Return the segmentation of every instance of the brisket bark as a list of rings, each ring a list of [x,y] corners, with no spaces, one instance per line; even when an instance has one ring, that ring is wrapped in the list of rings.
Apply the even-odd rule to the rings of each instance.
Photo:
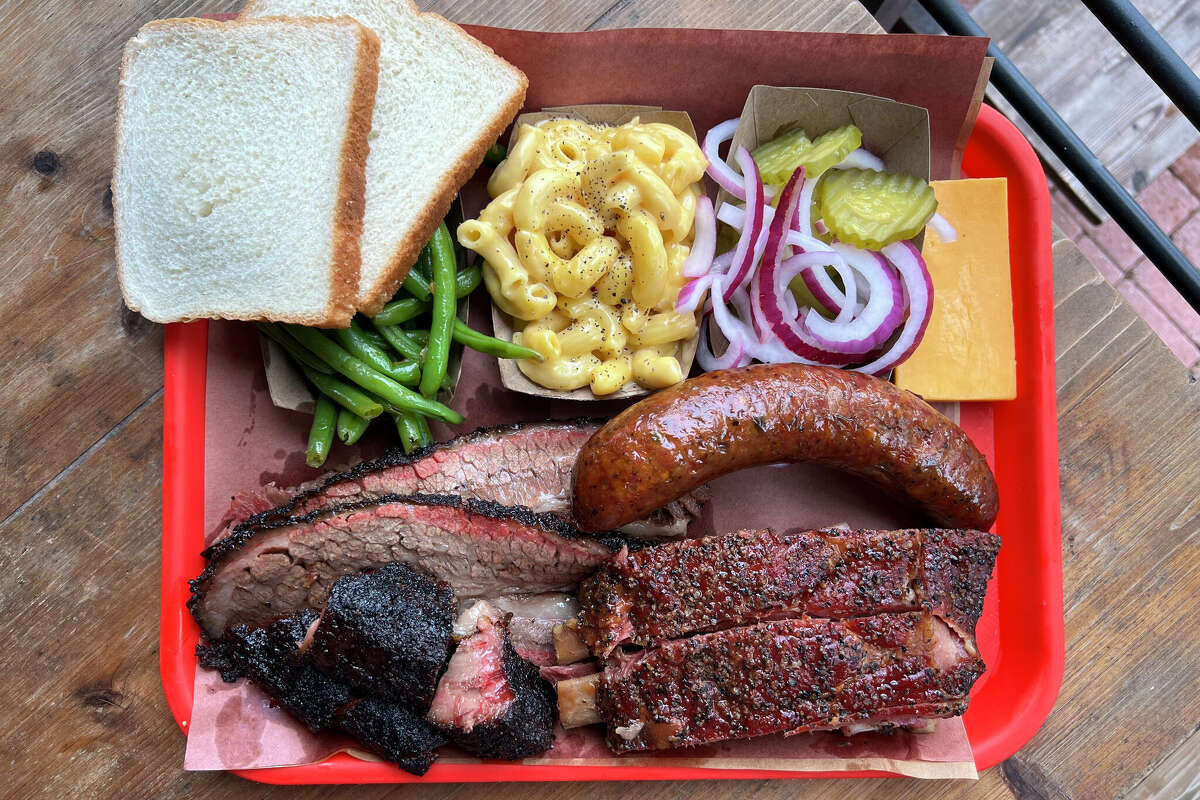
[[[602,420],[580,419],[537,423],[522,423],[486,428],[406,454],[398,447],[341,473],[332,474],[304,486],[294,496],[270,484],[253,492],[238,492],[225,518],[226,532],[241,526],[271,525],[330,506],[377,499],[387,495],[437,494],[458,495],[570,518],[571,471],[582,445],[601,427]],[[627,527],[633,536],[683,535],[689,522],[699,515],[709,494],[706,488],[686,496]]]
[[[580,633],[595,655],[606,656],[617,646],[628,644],[648,646],[693,633],[709,632],[756,622],[804,615],[838,618],[921,610],[936,611],[966,642],[971,642],[999,546],[999,537],[978,531],[920,529],[892,531],[804,531],[780,535],[766,529],[672,542],[630,553],[623,552],[580,586]]]
[[[582,536],[560,517],[474,500],[438,495],[389,496],[373,501],[346,504],[259,527],[243,527],[205,551],[210,564],[193,583],[189,607],[206,636],[216,641],[231,625],[261,626],[301,610],[323,608],[331,585],[341,576],[398,562],[413,563],[446,583],[460,596],[496,596],[509,593],[558,591],[572,587],[609,557],[616,540]]]
[[[503,613],[485,601],[479,601],[464,613],[475,632],[460,641],[440,682],[427,718],[461,748],[482,758],[518,759],[543,753],[552,746],[555,707],[552,688],[540,676],[537,667],[520,657],[510,642]]]
[[[507,506],[524,506],[537,513],[562,512],[569,507],[570,473],[581,446],[602,426],[603,419],[579,419],[567,421],[511,424],[482,429],[405,454],[399,447],[328,478],[277,507],[251,516],[247,523],[274,523],[291,516],[300,516],[330,505],[377,499],[386,495],[439,494],[473,497]]]
[[[402,563],[394,563],[371,572],[343,577],[333,584],[312,641],[311,653],[317,667],[359,692],[402,703],[420,712],[426,711],[432,701],[438,681],[454,647],[452,627],[456,611],[456,598],[448,585]]]
[[[608,724],[608,744],[616,752],[682,747],[771,734],[906,724],[916,719],[956,716],[966,711],[969,689],[985,668],[981,660],[969,652],[965,642],[937,615],[921,612],[879,615],[842,620],[804,618],[774,621],[675,640],[632,656],[614,657],[600,678],[596,701],[601,718]]]
[[[246,678],[257,684],[282,707],[313,731],[333,730],[352,736],[369,749],[417,776],[424,774],[436,758],[435,748],[446,742],[446,737],[420,715],[402,704],[375,697],[363,697],[354,693],[347,684],[319,670],[305,644],[318,617],[315,611],[304,610],[262,628],[232,627],[222,639],[197,646],[197,659],[203,667],[219,670],[225,681]]]

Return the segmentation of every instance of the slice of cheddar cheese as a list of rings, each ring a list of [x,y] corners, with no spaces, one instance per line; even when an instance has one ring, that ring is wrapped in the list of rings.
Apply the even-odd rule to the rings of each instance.
[[[957,231],[957,240],[945,243],[931,228],[926,228],[922,252],[930,273],[934,290],[933,311],[924,338],[910,358],[895,369],[895,383],[931,401],[1003,400],[1016,398],[1016,369],[1009,252],[1006,178],[932,181],[939,212]]]

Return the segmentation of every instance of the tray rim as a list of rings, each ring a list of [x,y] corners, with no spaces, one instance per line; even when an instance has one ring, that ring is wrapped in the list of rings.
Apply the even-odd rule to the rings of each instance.
[[[1039,559],[1035,573],[1041,611],[1027,648],[1038,663],[1025,693],[1011,700],[1011,712],[1001,725],[988,726],[968,709],[964,719],[979,771],[990,768],[1019,750],[1042,726],[1057,697],[1063,674],[1064,644],[1056,394],[1053,331],[1053,271],[1048,184],[1036,153],[1012,123],[986,104],[981,109],[964,157],[965,177],[1009,177],[1010,233],[1017,230],[1011,201],[1015,192],[1021,193],[1021,221],[1028,226],[1015,239],[1028,245],[1030,285],[1022,288],[1032,302],[1013,306],[1019,328],[1024,317],[1038,324],[1021,335],[1032,336],[1038,359],[1018,362],[1025,394],[1017,401],[989,404],[1002,419],[1018,414],[1017,404],[1033,404],[1023,462],[1043,491],[1033,499],[1037,533],[1033,539]],[[190,721],[198,630],[186,608],[187,577],[199,574],[204,563],[194,542],[203,541],[204,421],[208,321],[167,324],[164,339],[163,507],[160,627],[160,672],[169,709],[186,735]],[[341,753],[315,765],[233,771],[239,776],[264,783],[283,784],[625,780],[899,777],[885,771],[807,772],[691,767],[620,767],[533,765],[504,762],[435,765],[425,777],[417,778],[385,763],[363,761]]]

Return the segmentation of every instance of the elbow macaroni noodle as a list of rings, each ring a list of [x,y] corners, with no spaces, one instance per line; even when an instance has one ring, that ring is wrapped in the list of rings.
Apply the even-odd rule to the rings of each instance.
[[[492,200],[477,218],[458,227],[459,243],[482,256],[484,281],[496,305],[522,327],[513,340],[540,352],[544,360],[518,360],[522,373],[545,388],[567,391],[589,386],[596,396],[611,394],[633,381],[649,389],[665,388],[684,379],[679,348],[698,333],[695,315],[675,312],[675,301],[684,281],[681,270],[690,248],[696,203],[707,162],[696,142],[680,129],[662,123],[642,124],[636,119],[621,126],[605,127],[568,119],[553,119],[521,127],[509,157],[494,170],[487,187]]]

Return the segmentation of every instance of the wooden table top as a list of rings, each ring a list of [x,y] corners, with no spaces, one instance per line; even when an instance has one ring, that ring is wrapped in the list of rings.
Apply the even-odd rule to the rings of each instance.
[[[182,771],[184,740],[162,698],[157,657],[162,398],[161,328],[124,309],[115,278],[109,183],[118,58],[124,42],[148,19],[237,10],[241,0],[111,2],[14,0],[0,6],[0,273],[5,281],[0,348],[2,478],[0,482],[0,710],[0,771],[9,776],[0,794],[13,797],[282,796],[282,791],[223,774]],[[1200,621],[1193,600],[1200,586],[1200,467],[1200,390],[1174,358],[1068,240],[1055,245],[1056,322],[1067,668],[1058,702],[1042,730],[1017,754],[973,783],[930,783],[911,780],[499,785],[485,789],[491,797],[732,797],[895,798],[924,797],[1051,798],[1175,797],[1200,769]],[[481,2],[424,2],[455,21],[554,30],[633,26],[755,27],[872,32],[879,30],[855,0],[759,0],[740,2],[609,0]],[[473,797],[481,788],[470,786],[312,788],[289,792],[291,798],[322,798],[334,791],[359,797]],[[39,150],[56,153],[55,163],[33,161]]]

